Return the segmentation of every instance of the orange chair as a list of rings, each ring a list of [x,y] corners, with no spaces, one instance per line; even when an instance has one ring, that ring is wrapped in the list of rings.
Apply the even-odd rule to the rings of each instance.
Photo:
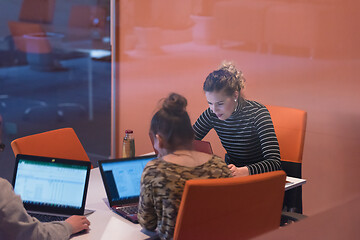
[[[305,111],[297,109],[277,106],[266,106],[270,113],[272,119],[279,144],[282,164],[282,169],[286,172],[288,176],[300,178],[302,177],[301,169],[305,135],[307,118],[307,114]],[[293,211],[298,213],[302,213],[302,188],[300,187],[285,192],[284,206],[286,211]]]
[[[66,35],[67,40],[73,40],[71,41],[81,40],[100,39],[107,34],[108,34],[107,23],[106,19],[107,13],[104,7],[93,5],[85,5],[82,4],[78,5],[73,5],[71,8],[69,17],[68,28],[67,37]]]
[[[45,37],[34,40],[34,39],[24,37],[24,36],[34,34],[46,34],[46,33],[41,24],[35,23],[22,22],[14,21],[9,21],[8,24],[9,29],[14,41],[16,48],[20,51],[25,53],[40,54],[48,54],[52,51],[49,40]]]
[[[72,128],[63,128],[61,129],[53,130],[16,139],[11,142],[11,146],[15,155],[20,154],[33,155],[49,157],[53,157],[76,160],[89,161],[90,160],[83,147],[75,132]]]
[[[279,228],[284,195],[284,190],[286,175],[284,171],[275,171],[266,173],[244,177],[220,179],[194,179],[186,182],[177,218],[174,235],[174,240],[205,239],[209,240],[214,239],[248,239],[264,233]]]
[[[47,24],[52,23],[54,15],[55,10],[56,0],[23,0],[19,16],[19,20],[21,21],[34,22]]]
[[[210,154],[213,154],[213,152],[210,142],[201,140],[194,140],[193,143],[193,149],[196,151],[202,152]]]

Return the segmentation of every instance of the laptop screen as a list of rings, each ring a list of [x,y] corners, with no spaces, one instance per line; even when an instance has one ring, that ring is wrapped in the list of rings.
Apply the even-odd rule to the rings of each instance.
[[[70,160],[50,158],[22,155],[18,156],[16,166],[16,170],[14,178],[14,189],[15,193],[21,196],[26,209],[35,211],[48,209],[57,209],[59,210],[54,212],[63,212],[61,209],[68,211],[71,209],[79,210],[80,215],[83,210],[86,196],[89,173],[89,162]]]
[[[130,202],[134,199],[138,199],[140,192],[140,182],[142,173],[145,166],[149,161],[157,158],[157,155],[148,155],[139,157],[122,159],[106,160],[100,160],[99,165],[110,205],[112,206],[114,203],[119,201],[123,203]]]

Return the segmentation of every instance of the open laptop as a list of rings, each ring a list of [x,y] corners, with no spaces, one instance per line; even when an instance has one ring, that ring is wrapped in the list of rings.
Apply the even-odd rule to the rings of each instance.
[[[13,185],[15,193],[21,196],[24,206],[28,213],[43,222],[54,221],[61,221],[72,215],[84,215],[85,206],[90,172],[91,167],[91,163],[87,161],[83,161],[45,157],[18,154],[16,158],[15,169],[13,181]]]
[[[124,158],[108,160],[99,160],[98,163],[109,204],[112,210],[127,219],[134,223],[138,223],[137,214],[140,191],[140,181],[143,170],[146,164],[150,161],[157,158],[157,155],[153,154],[154,155],[149,155],[130,158]]]

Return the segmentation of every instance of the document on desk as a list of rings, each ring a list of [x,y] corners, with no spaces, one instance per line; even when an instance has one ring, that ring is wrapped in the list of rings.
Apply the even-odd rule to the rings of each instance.
[[[152,236],[150,236],[141,231],[141,229],[140,225],[131,223],[129,222],[124,222],[124,220],[112,216],[106,227],[101,238],[101,240],[124,239],[147,239]]]
[[[286,178],[285,191],[289,190],[302,185],[306,183],[306,180],[304,179],[296,178],[287,176]]]

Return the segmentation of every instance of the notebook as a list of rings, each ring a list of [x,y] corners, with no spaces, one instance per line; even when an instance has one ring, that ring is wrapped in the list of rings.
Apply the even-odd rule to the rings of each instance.
[[[157,155],[145,155],[147,156],[142,156],[130,158],[124,158],[108,160],[99,160],[98,163],[104,185],[109,203],[111,209],[118,214],[134,223],[138,223],[137,214],[140,191],[140,181],[143,170],[146,164],[150,161],[157,158]]]
[[[84,215],[85,205],[89,179],[91,164],[90,162],[56,158],[25,155],[18,154],[16,158],[15,169],[13,181],[13,185],[15,193],[21,196],[25,208],[29,214],[44,222],[58,220],[63,220],[72,215]]]

